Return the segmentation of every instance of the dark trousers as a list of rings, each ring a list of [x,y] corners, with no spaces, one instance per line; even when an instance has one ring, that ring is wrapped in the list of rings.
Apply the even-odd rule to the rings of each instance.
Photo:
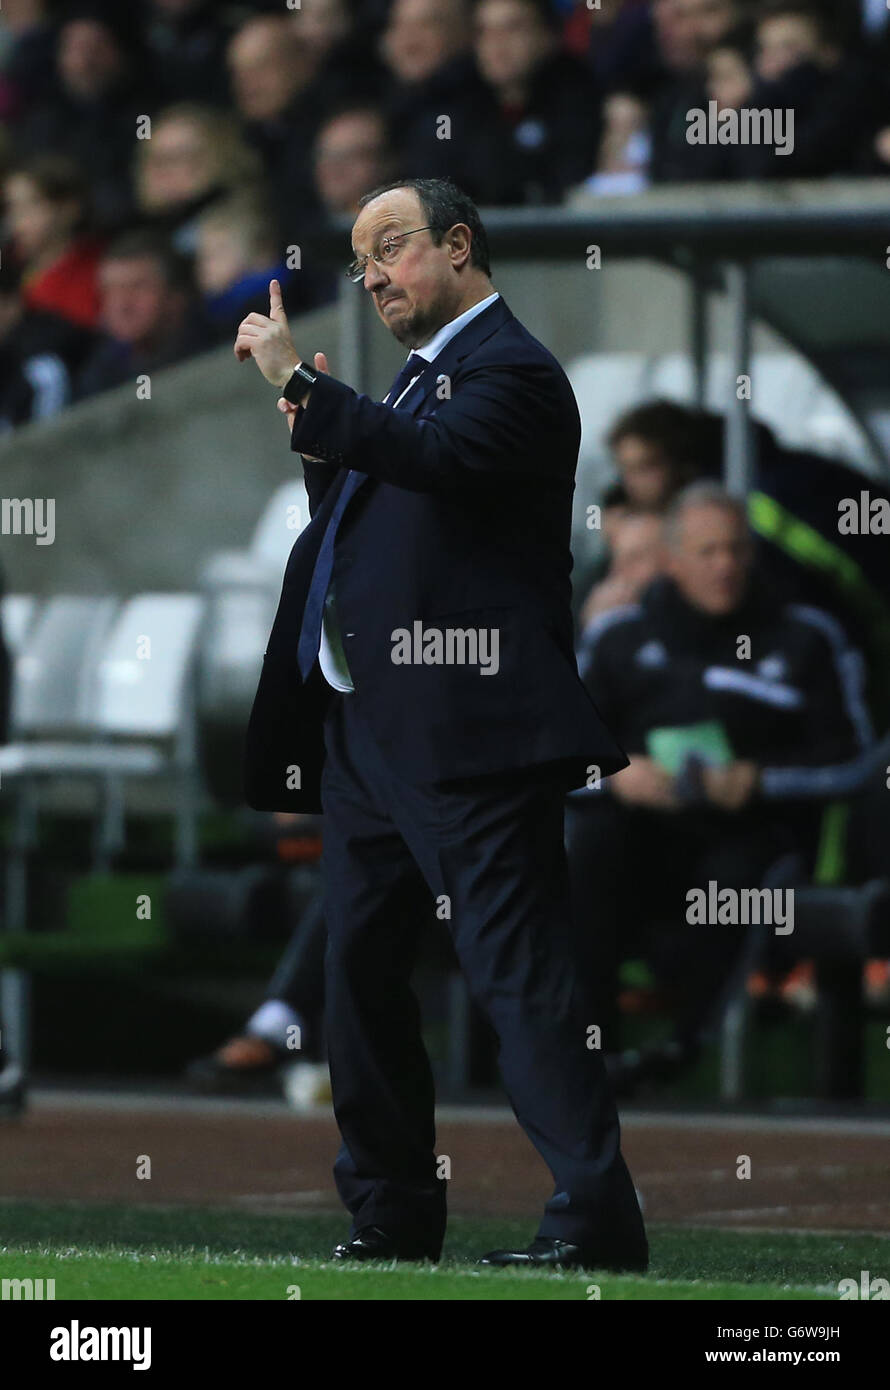
[[[410,785],[393,775],[363,720],[358,694],[334,696],[325,727],[323,866],[328,940],[326,956],[326,1024],[335,1111],[343,1142],[333,1170],[339,1193],[353,1217],[352,1230],[371,1223],[387,1230],[407,1249],[437,1257],[447,1221],[445,1182],[436,1176],[433,1078],[422,1040],[418,1006],[409,984],[421,915],[414,906],[432,893],[450,932],[471,993],[495,1029],[502,1077],[517,1118],[556,1181],[538,1233],[583,1244],[605,1254],[645,1252],[645,1236],[636,1196],[619,1148],[619,1122],[599,1051],[588,1047],[588,1024],[595,1022],[573,966],[564,826],[564,788],[525,772],[425,787]]]

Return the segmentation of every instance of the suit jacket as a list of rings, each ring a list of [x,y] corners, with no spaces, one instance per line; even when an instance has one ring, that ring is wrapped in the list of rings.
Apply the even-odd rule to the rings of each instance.
[[[333,578],[343,644],[355,687],[356,708],[398,776],[424,784],[547,765],[572,787],[586,783],[592,766],[605,776],[627,765],[627,756],[607,731],[577,672],[570,605],[570,524],[581,421],[571,387],[557,360],[520,324],[501,297],[470,321],[443,349],[394,410],[322,374],[292,429],[291,448],[323,461],[304,463],[311,518],[292,549],[247,731],[244,770],[246,802],[258,810],[318,811],[323,750],[322,725],[331,693],[316,662],[304,684],[297,667],[297,646],[306,599],[321,538],[350,467],[366,475],[345,509],[335,542]],[[473,634],[487,633],[490,674],[471,662]],[[449,664],[436,662],[435,634],[457,633]],[[394,660],[399,632],[408,633],[415,661],[405,665]]]

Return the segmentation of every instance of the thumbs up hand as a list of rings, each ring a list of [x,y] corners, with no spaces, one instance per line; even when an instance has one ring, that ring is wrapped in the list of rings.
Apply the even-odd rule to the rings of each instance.
[[[286,384],[301,359],[294,346],[290,334],[279,282],[273,278],[269,284],[270,312],[269,317],[256,313],[247,314],[239,326],[234,345],[235,356],[240,363],[252,356],[266,380],[280,388]]]

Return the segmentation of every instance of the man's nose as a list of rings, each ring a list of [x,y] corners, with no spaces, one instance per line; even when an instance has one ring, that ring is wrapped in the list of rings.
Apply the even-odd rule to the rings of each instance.
[[[369,291],[373,291],[381,288],[388,283],[389,278],[384,269],[370,258],[365,268],[364,282],[364,288]]]

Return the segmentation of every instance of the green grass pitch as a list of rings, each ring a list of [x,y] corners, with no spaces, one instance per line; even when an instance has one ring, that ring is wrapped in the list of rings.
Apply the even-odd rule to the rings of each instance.
[[[346,1221],[335,1215],[261,1215],[216,1209],[138,1207],[132,1208],[0,1201],[0,1279],[55,1279],[55,1299],[315,1300],[585,1300],[595,1297],[613,1300],[838,1300],[838,1280],[888,1266],[890,1239],[862,1234],[768,1233],[657,1226],[650,1231],[652,1263],[648,1276],[483,1270],[474,1263],[479,1254],[492,1247],[528,1243],[534,1223],[452,1218],[442,1261],[438,1266],[402,1264],[334,1264],[328,1259],[332,1246],[345,1235]]]

